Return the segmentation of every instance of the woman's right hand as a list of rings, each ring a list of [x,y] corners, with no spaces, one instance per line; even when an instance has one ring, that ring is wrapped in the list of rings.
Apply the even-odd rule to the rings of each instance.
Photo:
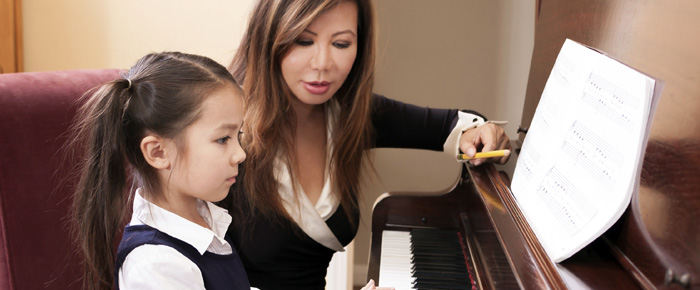
[[[477,152],[477,148],[482,147],[480,151],[485,152],[495,150],[511,149],[510,141],[503,128],[495,123],[488,123],[465,131],[460,138],[460,150],[472,158]],[[511,155],[507,155],[503,157],[497,157],[489,158],[493,161],[500,164],[505,164]],[[476,166],[484,163],[487,159],[474,159],[469,162]]]

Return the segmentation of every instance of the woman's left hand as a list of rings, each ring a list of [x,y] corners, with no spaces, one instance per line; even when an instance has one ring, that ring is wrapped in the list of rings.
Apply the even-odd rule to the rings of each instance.
[[[481,126],[467,130],[463,133],[460,139],[460,150],[467,155],[473,157],[477,152],[479,147],[481,152],[506,149],[511,149],[510,141],[503,128],[496,124],[488,123]],[[479,165],[487,161],[492,161],[501,164],[505,164],[508,160],[510,156],[508,155],[501,157],[496,157],[485,159],[473,159],[469,161],[475,165]]]
[[[367,285],[360,289],[363,290],[394,290],[394,288],[392,287],[379,287],[375,286],[374,282],[371,278]]]

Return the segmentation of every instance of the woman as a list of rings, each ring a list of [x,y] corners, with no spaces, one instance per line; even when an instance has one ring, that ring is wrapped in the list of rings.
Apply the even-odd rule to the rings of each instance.
[[[393,147],[443,150],[456,157],[459,149],[473,157],[478,148],[485,151],[509,147],[508,138],[500,127],[487,123],[479,114],[417,107],[372,94],[375,58],[374,10],[370,0],[327,0],[323,1],[293,0],[286,1],[262,0],[256,4],[240,48],[229,68],[249,99],[242,143],[249,159],[242,165],[242,179],[224,204],[237,221],[229,232],[240,251],[251,285],[263,289],[324,289],[326,269],[334,252],[339,251],[352,240],[356,233],[359,219],[357,201],[361,169],[371,147]],[[506,162],[506,156],[497,161]]]

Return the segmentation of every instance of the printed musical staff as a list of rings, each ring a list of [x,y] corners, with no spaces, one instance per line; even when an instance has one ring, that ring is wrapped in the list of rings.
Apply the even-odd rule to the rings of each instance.
[[[600,112],[613,123],[623,128],[628,132],[633,129],[639,114],[639,108],[640,102],[626,91],[604,79],[597,74],[591,72],[584,88],[582,98],[583,102],[595,108],[595,110]]]
[[[575,121],[565,135],[561,149],[576,161],[576,165],[579,165],[595,178],[593,180],[603,183],[607,187],[613,186],[624,160],[624,155],[619,152],[613,147],[588,129],[579,122]]]
[[[537,189],[537,194],[554,214],[557,218],[556,219],[565,230],[568,236],[573,236],[579,232],[593,217],[598,212],[595,208],[559,171],[555,168],[551,168],[542,182]]]

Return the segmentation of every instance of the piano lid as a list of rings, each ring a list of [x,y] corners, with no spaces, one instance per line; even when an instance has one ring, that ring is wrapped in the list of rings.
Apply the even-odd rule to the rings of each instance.
[[[559,50],[567,38],[598,49],[631,66],[665,81],[664,89],[652,123],[649,142],[645,155],[639,191],[634,194],[631,206],[620,221],[605,236],[620,252],[620,260],[629,260],[628,267],[635,268],[643,274],[641,278],[654,287],[700,287],[700,198],[700,118],[697,113],[700,108],[700,1],[690,0],[659,1],[607,0],[572,1],[564,0],[542,0],[538,2],[535,43],[528,83],[521,127],[528,127]]]

